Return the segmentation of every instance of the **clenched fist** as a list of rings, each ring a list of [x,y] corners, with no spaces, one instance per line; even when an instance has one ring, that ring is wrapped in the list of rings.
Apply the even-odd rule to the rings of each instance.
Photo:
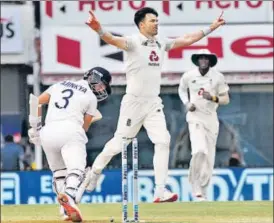
[[[212,100],[212,97],[210,93],[206,91],[205,90],[202,94],[203,98],[207,100]]]
[[[186,106],[187,111],[188,111],[192,112],[196,110],[196,106],[194,104],[190,103],[189,102]]]

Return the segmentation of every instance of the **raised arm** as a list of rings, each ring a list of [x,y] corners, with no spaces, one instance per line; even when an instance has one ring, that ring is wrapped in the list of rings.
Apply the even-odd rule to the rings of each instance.
[[[109,44],[117,47],[124,50],[128,50],[129,46],[128,47],[127,39],[124,37],[116,36],[111,34],[111,33],[104,30],[92,11],[89,11],[90,16],[89,17],[88,21],[86,23],[91,29],[98,33],[98,34],[101,38],[103,40],[107,43]]]
[[[187,34],[184,35],[184,36],[176,38],[173,46],[172,49],[182,47],[189,46],[196,42],[197,42],[221,26],[225,24],[225,21],[222,16],[223,16],[223,11],[220,16],[208,27],[202,30],[197,31],[193,33]]]

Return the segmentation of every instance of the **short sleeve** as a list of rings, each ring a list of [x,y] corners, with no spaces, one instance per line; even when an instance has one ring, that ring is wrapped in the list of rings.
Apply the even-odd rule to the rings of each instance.
[[[88,107],[86,113],[92,116],[95,116],[96,115],[97,105],[97,99],[93,94],[90,98]]]
[[[225,80],[224,76],[225,75],[221,74],[219,79],[218,88],[218,94],[222,94],[227,92],[229,91],[229,87]]]
[[[173,47],[175,43],[175,39],[168,38],[164,40],[165,47],[165,51],[168,51],[173,48]]]
[[[126,39],[126,51],[132,51],[134,48],[134,40],[133,36],[127,36],[125,37]]]

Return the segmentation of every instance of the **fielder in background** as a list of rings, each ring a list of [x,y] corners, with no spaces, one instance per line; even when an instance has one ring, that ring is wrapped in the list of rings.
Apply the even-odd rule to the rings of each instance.
[[[192,54],[192,61],[198,68],[185,73],[180,80],[179,95],[187,111],[186,121],[187,120],[189,129],[192,153],[192,157],[190,162],[189,179],[195,199],[201,201],[206,200],[206,190],[212,176],[214,166],[216,145],[219,129],[219,123],[216,111],[219,105],[226,105],[230,101],[228,92],[229,88],[225,81],[223,74],[212,68],[217,64],[217,56],[211,53],[207,50],[202,50],[197,54]]]
[[[158,31],[158,14],[153,8],[145,7],[135,12],[134,21],[140,32],[132,36],[122,37],[113,35],[102,27],[92,11],[86,24],[93,30],[107,43],[117,47],[126,51],[126,75],[127,81],[126,94],[121,101],[120,114],[117,129],[114,136],[105,146],[103,150],[98,156],[95,161],[90,172],[91,181],[87,189],[93,190],[102,171],[112,158],[115,155],[121,152],[122,148],[122,138],[128,139],[128,143],[136,136],[142,126],[146,129],[148,136],[155,146],[153,162],[155,174],[155,183],[156,185],[154,197],[154,202],[173,202],[177,200],[178,195],[166,189],[170,148],[170,135],[167,129],[166,124],[162,101],[159,96],[161,83],[161,69],[166,51],[173,49],[190,45],[200,40],[225,23],[222,15],[208,27],[175,39],[161,39],[157,37]]]
[[[30,96],[30,113],[29,120],[31,128],[29,132],[30,141],[35,144],[41,144],[45,153],[49,166],[53,174],[53,189],[58,196],[58,200],[61,206],[59,211],[64,220],[70,220],[74,222],[82,222],[82,217],[80,211],[76,204],[80,202],[82,196],[85,190],[86,185],[83,186],[85,178],[86,156],[86,144],[88,140],[85,133],[89,128],[90,124],[102,118],[102,116],[97,109],[97,102],[106,99],[111,92],[110,84],[111,80],[111,76],[109,72],[103,68],[99,67],[95,67],[84,74],[83,80],[75,81],[66,81],[52,85],[43,93],[38,98],[32,95]],[[44,127],[41,126],[41,105],[48,104],[48,109]]]

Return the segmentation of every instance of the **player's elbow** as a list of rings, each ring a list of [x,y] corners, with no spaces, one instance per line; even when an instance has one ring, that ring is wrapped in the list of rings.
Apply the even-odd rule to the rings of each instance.
[[[225,99],[225,105],[229,104],[230,102],[230,98],[228,92],[225,96],[226,101]]]
[[[228,99],[224,101],[223,104],[224,105],[228,105],[230,102],[230,100]]]

